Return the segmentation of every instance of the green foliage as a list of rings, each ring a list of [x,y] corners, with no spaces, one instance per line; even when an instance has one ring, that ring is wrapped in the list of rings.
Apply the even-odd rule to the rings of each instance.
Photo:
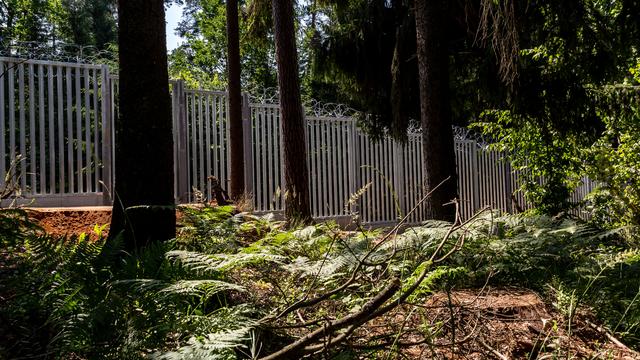
[[[523,175],[521,184],[517,184],[525,194],[526,198],[534,207],[536,211],[546,214],[556,214],[571,207],[568,200],[570,194],[579,184],[581,171],[581,161],[578,155],[582,139],[576,137],[572,134],[562,134],[547,123],[540,124],[533,120],[520,115],[514,114],[507,110],[488,110],[481,115],[483,122],[477,122],[473,126],[499,140],[490,148],[506,153],[513,170]]]
[[[40,229],[34,222],[30,220],[28,212],[19,208],[0,208],[0,244],[3,248],[7,247],[11,248],[14,246],[22,244],[29,236],[31,236]]]
[[[175,246],[173,242],[151,245],[135,257],[123,253],[121,240],[91,242],[85,238],[58,239],[34,234],[24,237],[24,252],[13,258],[18,270],[6,283],[18,296],[2,311],[2,315],[21,325],[16,338],[28,345],[11,354],[27,356],[48,352],[63,358],[73,354],[94,358],[139,358],[142,352],[150,352],[177,346],[191,338],[227,330],[238,324],[247,324],[246,317],[252,310],[250,306],[227,306],[226,294],[244,292],[243,287],[224,280],[224,274],[220,272],[208,277],[164,255]]]
[[[610,329],[617,329],[630,343],[639,344],[640,307],[637,298],[640,291],[640,259],[637,248],[637,242],[628,240],[619,235],[622,229],[604,230],[587,223],[575,220],[553,218],[542,215],[533,216],[510,215],[477,222],[476,236],[468,237],[464,250],[454,255],[448,262],[448,266],[464,266],[470,276],[461,279],[460,284],[467,286],[480,286],[489,280],[491,284],[524,286],[545,293],[549,293],[549,286],[556,289],[552,296],[561,310],[572,316],[579,307],[589,307],[600,317]],[[570,310],[567,305],[572,302]]]
[[[8,0],[0,3],[0,38],[3,40],[13,39],[21,41],[32,41],[41,42],[47,39],[47,30],[46,26],[47,18],[50,8],[53,4],[49,1],[45,0]]]
[[[98,50],[104,50],[116,42],[116,5],[114,0],[10,0],[0,2],[0,40],[6,42],[13,40],[27,42],[45,43],[51,41],[53,45],[60,42],[82,46],[94,46]]]
[[[261,356],[289,342],[297,333],[271,330],[264,319],[302,298],[308,299],[339,288],[358,269],[356,280],[323,302],[304,309],[305,319],[335,317],[356,312],[379,292],[391,278],[399,278],[405,291],[426,272],[425,278],[408,300],[419,303],[435,292],[458,287],[478,287],[485,284],[526,286],[548,294],[569,319],[578,309],[588,306],[621,336],[635,344],[638,340],[640,277],[640,256],[636,244],[619,235],[621,230],[602,230],[589,223],[543,216],[501,216],[489,214],[451,233],[440,254],[454,250],[464,242],[463,248],[436,266],[429,258],[450,231],[450,223],[432,220],[411,228],[381,243],[382,231],[347,232],[330,223],[285,230],[280,223],[269,218],[235,213],[231,207],[184,209],[182,234],[174,241],[150,246],[135,257],[123,253],[120,240],[91,242],[85,239],[56,239],[27,232],[21,243],[25,250],[15,255],[16,272],[0,284],[14,289],[16,296],[0,311],[0,315],[19,331],[12,339],[19,342],[19,356],[31,356],[48,352],[62,358],[73,355],[89,358],[141,358],[142,354],[159,359],[211,358],[228,359]],[[298,315],[290,314],[281,320],[286,324]],[[437,332],[426,324],[425,333]]]
[[[629,175],[625,168],[635,168],[634,159],[626,155],[634,151],[632,144],[635,139],[628,128],[618,123],[632,124],[638,120],[620,119],[620,115],[633,109],[626,100],[620,101],[616,98],[629,99],[631,94],[622,95],[615,84],[632,85],[638,58],[638,26],[629,14],[637,14],[640,4],[636,1],[606,1],[590,0],[576,2],[571,4],[553,1],[538,1],[535,6],[518,9],[518,40],[520,49],[518,59],[518,81],[506,93],[487,104],[477,125],[488,135],[498,142],[498,147],[509,152],[517,168],[524,171],[528,178],[523,186],[528,198],[539,212],[554,215],[575,205],[567,203],[567,197],[583,176],[588,175],[593,180],[604,182],[613,181],[591,199],[598,218],[603,219],[612,210],[619,217],[621,206],[636,206],[627,186],[623,185]],[[616,143],[617,134],[629,134],[621,148]],[[624,220],[615,224],[630,224],[628,213]],[[492,91],[486,91],[482,96],[491,97]]]
[[[170,64],[169,70],[171,78],[184,79],[188,86],[194,88],[221,89],[226,87],[226,42],[226,10],[224,2],[217,0],[204,0],[200,1],[186,1],[183,10],[183,17],[176,32],[186,41],[170,54],[169,60]],[[255,23],[255,18],[249,15],[247,6],[240,2],[239,26],[240,30],[241,81],[245,89],[262,89],[276,86],[274,51],[273,42],[270,35],[266,34],[259,39],[252,35],[250,27]]]
[[[595,221],[606,226],[628,226],[632,234],[637,234],[637,228],[640,224],[640,187],[638,183],[640,172],[640,98],[637,87],[621,86],[619,87],[608,87],[594,91],[597,103],[605,126],[605,130],[602,135],[593,145],[582,150],[586,165],[585,173],[593,180],[598,181],[601,185],[598,191],[590,196]]]

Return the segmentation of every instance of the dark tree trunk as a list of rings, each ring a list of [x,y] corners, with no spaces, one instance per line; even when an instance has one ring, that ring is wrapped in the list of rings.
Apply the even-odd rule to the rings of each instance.
[[[239,40],[238,11],[238,5],[237,0],[227,0],[226,5],[227,45],[227,59],[229,102],[230,140],[230,195],[231,199],[236,200],[240,199],[244,193],[244,162],[242,116],[241,89],[240,76],[241,68],[240,63]]]
[[[298,62],[295,38],[293,5],[292,0],[272,0],[279,91],[281,128],[283,149],[285,186],[284,192],[285,200],[285,215],[288,222],[299,221],[307,223],[312,221],[310,209],[305,134],[305,119],[301,103],[298,70]]]
[[[110,232],[111,239],[123,231],[127,250],[136,250],[152,241],[161,241],[175,237],[175,219],[173,177],[173,146],[165,31],[164,0],[118,0],[119,32],[120,91],[119,116],[115,125],[115,177],[114,202]]]
[[[428,216],[433,219],[453,221],[455,214],[455,207],[443,205],[457,197],[457,182],[450,102],[449,95],[448,56],[446,20],[449,0],[415,0],[415,7],[417,51],[419,71],[421,123],[423,140],[423,166],[425,175],[424,184],[425,191],[429,191],[448,177],[451,178],[429,198],[426,202]]]

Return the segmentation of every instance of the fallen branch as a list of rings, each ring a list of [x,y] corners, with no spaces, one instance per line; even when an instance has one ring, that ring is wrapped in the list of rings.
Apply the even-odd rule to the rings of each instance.
[[[317,329],[278,351],[263,358],[261,360],[287,359],[296,357],[303,348],[318,341],[318,340],[346,327],[356,327],[361,325],[370,319],[370,315],[374,310],[378,308],[383,304],[397,292],[401,285],[400,280],[395,278],[379,293],[362,307],[360,311],[328,323],[328,324]]]
[[[305,297],[289,306],[275,316],[268,316],[262,319],[261,322],[268,322],[269,320],[278,319],[296,310],[301,308],[315,305],[330,298],[334,295],[348,288],[356,279],[361,266],[366,265],[366,259],[393,234],[397,232],[400,228],[407,220],[419,207],[426,200],[441,186],[451,178],[448,177],[436,186],[423,197],[385,236],[370,249],[358,263],[354,269],[351,276],[347,281],[337,288],[311,299]]]
[[[622,349],[626,351],[630,352],[634,354],[638,353],[634,351],[629,348],[610,333],[605,329],[600,326],[597,325],[588,320],[585,320],[585,323],[595,330],[602,334],[603,335],[609,340],[616,345]]]
[[[482,340],[480,339],[479,338],[478,342],[500,360],[508,360],[508,357],[507,357],[499,352],[495,349]]]
[[[317,353],[339,344],[348,338],[355,330],[368,321],[378,317],[390,311],[403,303],[420,285],[425,279],[432,264],[442,261],[461,248],[464,243],[464,233],[452,249],[438,258],[438,255],[454,232],[473,221],[486,210],[486,208],[476,214],[466,221],[462,222],[459,216],[459,208],[456,202],[456,220],[451,226],[432,254],[425,267],[414,283],[401,293],[397,299],[387,303],[401,288],[401,281],[395,277],[389,284],[357,312],[327,323],[274,353],[261,359],[268,360],[299,357],[308,354]],[[397,225],[359,261],[350,278],[338,288],[312,299],[300,301],[288,307],[275,318],[280,317],[297,309],[316,304],[347,287],[354,281],[361,267],[366,266],[363,262],[378,246],[397,230]],[[338,336],[333,337],[339,330],[343,330]],[[410,213],[400,221],[406,221]]]

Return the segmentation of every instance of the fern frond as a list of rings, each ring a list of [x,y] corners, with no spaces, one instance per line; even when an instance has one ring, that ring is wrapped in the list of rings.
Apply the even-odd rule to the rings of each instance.
[[[277,263],[285,261],[285,257],[265,252],[253,253],[219,254],[211,255],[188,251],[179,250],[177,251],[171,251],[167,253],[168,260],[178,261],[187,269],[204,272],[215,273],[224,272],[241,267],[269,262],[273,262]]]
[[[313,277],[317,276],[321,280],[325,281],[329,279],[343,274],[354,267],[358,264],[358,258],[349,253],[342,253],[336,256],[330,257],[323,260],[311,260],[305,257],[298,257],[292,262],[284,266],[285,269],[294,274],[297,274],[301,277]]]
[[[159,291],[160,294],[173,295],[184,295],[207,296],[226,291],[237,291],[241,292],[245,291],[245,288],[239,285],[227,282],[216,280],[179,280],[170,285],[163,288]]]
[[[244,327],[239,329],[209,334],[199,339],[193,337],[188,341],[187,345],[181,347],[174,351],[163,353],[154,353],[150,358],[160,360],[180,360],[213,359],[229,359],[235,357],[232,350],[236,348],[247,348],[243,343],[249,340],[252,328]]]
[[[136,292],[141,294],[148,293],[152,293],[157,294],[160,298],[165,299],[172,296],[188,296],[209,297],[217,293],[228,291],[237,291],[241,292],[246,290],[242,286],[223,281],[206,279],[204,280],[178,280],[171,283],[156,279],[132,279],[130,280],[123,280],[115,281],[112,285],[127,285]]]

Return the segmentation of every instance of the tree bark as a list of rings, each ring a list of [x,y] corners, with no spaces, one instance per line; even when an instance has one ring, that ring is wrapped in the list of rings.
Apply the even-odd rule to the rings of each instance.
[[[421,122],[423,141],[423,151],[424,187],[425,193],[448,177],[451,178],[427,200],[427,214],[429,218],[450,221],[454,220],[455,210],[453,206],[442,206],[457,197],[457,182],[449,89],[448,56],[446,20],[448,13],[448,0],[415,0],[415,7],[417,53],[419,72]]]
[[[243,140],[242,117],[242,106],[240,72],[241,72],[239,42],[238,7],[237,0],[227,0],[226,5],[227,45],[227,60],[228,82],[230,133],[230,196],[232,200],[237,201],[243,196],[245,191],[244,176],[244,155]]]
[[[164,0],[118,0],[119,28],[120,98],[119,107],[119,117],[116,121],[115,152],[115,186],[110,238],[122,233],[125,239],[125,248],[134,251],[153,241],[161,241],[175,237],[175,214],[173,180],[174,176],[172,124],[169,93],[165,30]]]
[[[310,209],[305,133],[305,121],[300,95],[300,90],[294,22],[293,0],[272,0],[272,4],[278,74],[280,109],[280,124],[282,138],[285,186],[284,190],[285,202],[285,215],[288,222],[297,221],[307,223],[312,221]]]

